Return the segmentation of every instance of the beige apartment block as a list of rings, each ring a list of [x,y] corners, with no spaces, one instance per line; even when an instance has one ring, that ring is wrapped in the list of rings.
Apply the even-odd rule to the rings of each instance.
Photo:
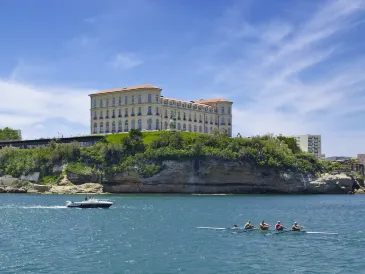
[[[161,95],[162,89],[151,85],[136,86],[109,90],[103,91],[89,95],[91,99],[90,119],[91,129],[91,134],[103,134],[123,132],[127,132],[131,129],[148,130],[165,130],[169,129],[169,124],[172,118],[176,117],[176,130],[212,134],[216,129],[222,132],[227,132],[229,136],[232,136],[232,102],[224,99],[215,99],[192,101],[187,101],[165,97]]]
[[[361,164],[365,165],[365,154],[357,154],[357,158]]]
[[[301,135],[293,136],[296,140],[297,143],[303,151],[308,152],[313,154],[319,158],[322,158],[321,139],[321,135],[313,135],[307,134],[305,135]]]

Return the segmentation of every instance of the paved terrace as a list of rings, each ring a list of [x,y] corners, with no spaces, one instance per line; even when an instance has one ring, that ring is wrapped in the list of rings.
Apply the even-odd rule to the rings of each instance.
[[[6,140],[0,141],[0,150],[4,147],[9,146],[21,148],[26,149],[43,146],[48,145],[51,141],[55,141],[58,143],[70,143],[75,142],[73,141],[79,142],[80,146],[90,146],[94,144],[98,141],[105,137],[105,135],[89,135],[85,136],[70,137],[62,138],[48,138],[44,139],[24,140]]]

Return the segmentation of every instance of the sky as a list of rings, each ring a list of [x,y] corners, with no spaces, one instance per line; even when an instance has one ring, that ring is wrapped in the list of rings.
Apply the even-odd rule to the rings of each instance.
[[[194,100],[223,97],[233,102],[233,135],[239,133],[243,136],[261,135],[266,133],[287,135],[322,134],[322,151],[328,156],[354,156],[365,151],[365,0],[333,0],[329,1],[313,0],[247,0],[201,1],[189,0],[67,0],[59,1],[37,0],[30,1],[12,0],[1,0],[0,17],[0,127],[7,126],[22,130],[23,139],[47,137],[84,135],[90,133],[89,94],[100,90],[144,84],[150,84],[163,88],[162,95],[187,100]]]

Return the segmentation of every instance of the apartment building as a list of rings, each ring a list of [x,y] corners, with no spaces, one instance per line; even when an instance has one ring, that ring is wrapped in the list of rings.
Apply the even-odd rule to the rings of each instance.
[[[174,116],[176,119],[176,130],[212,134],[216,129],[222,132],[227,132],[228,136],[232,136],[232,102],[222,98],[218,99],[213,99],[193,101],[187,101],[178,99],[168,98],[161,95],[162,89],[151,85],[143,85],[103,91],[89,95],[91,100],[90,118],[91,134],[102,134],[122,132],[127,132],[131,129],[148,130],[168,130],[170,121]]]
[[[365,165],[365,154],[357,154],[357,158],[361,164]]]
[[[303,151],[308,152],[313,154],[319,158],[322,158],[321,141],[321,135],[317,135],[305,134],[307,135],[302,135],[292,136],[296,139],[297,143]]]

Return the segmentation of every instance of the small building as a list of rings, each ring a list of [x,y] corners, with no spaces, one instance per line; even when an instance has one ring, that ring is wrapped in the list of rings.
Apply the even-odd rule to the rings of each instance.
[[[321,139],[321,135],[317,135],[305,134],[306,135],[301,135],[291,136],[295,138],[298,145],[303,151],[313,154],[318,158],[322,158],[322,154],[321,143],[322,145]]]

